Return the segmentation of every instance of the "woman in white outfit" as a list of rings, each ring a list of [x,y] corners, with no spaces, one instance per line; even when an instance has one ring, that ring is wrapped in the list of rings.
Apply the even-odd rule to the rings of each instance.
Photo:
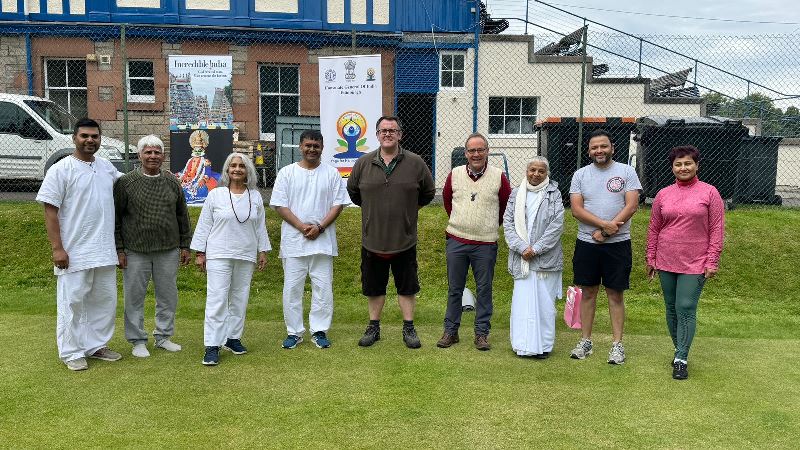
[[[266,264],[266,252],[271,250],[266,228],[264,202],[256,186],[257,176],[252,162],[246,156],[239,153],[231,153],[225,161],[219,187],[212,190],[206,199],[193,236],[191,248],[196,251],[196,263],[201,271],[207,272],[207,296],[204,327],[205,354],[203,360],[203,365],[218,365],[220,347],[239,355],[248,352],[241,342],[251,281],[254,269],[263,270]]]
[[[561,297],[563,261],[561,238],[563,232],[564,210],[562,199],[557,183],[549,179],[549,163],[545,157],[536,156],[527,164],[526,177],[519,186],[512,191],[504,216],[504,235],[509,248],[508,269],[514,280],[510,325],[510,338],[513,351],[518,355],[543,359],[548,357],[554,346],[556,314],[555,299]]]

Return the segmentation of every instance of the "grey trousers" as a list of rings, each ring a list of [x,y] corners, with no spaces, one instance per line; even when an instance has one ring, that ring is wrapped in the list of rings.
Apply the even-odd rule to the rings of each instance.
[[[125,338],[132,344],[147,343],[148,335],[144,328],[144,303],[149,281],[153,280],[155,296],[155,327],[153,333],[156,342],[169,338],[174,334],[174,321],[178,299],[177,286],[177,276],[180,250],[178,248],[161,252],[145,253],[139,253],[127,250],[127,268],[123,270]]]
[[[448,281],[449,286],[447,307],[444,322],[444,332],[454,335],[459,329],[462,313],[462,298],[468,271],[471,265],[476,284],[476,311],[474,326],[476,335],[488,335],[493,311],[492,288],[495,265],[497,258],[497,244],[465,244],[449,237],[446,242],[446,250]]]

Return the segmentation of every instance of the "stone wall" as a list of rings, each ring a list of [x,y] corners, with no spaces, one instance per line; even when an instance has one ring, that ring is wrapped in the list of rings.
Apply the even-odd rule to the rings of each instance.
[[[28,94],[26,70],[26,48],[24,36],[13,36],[1,35],[0,40],[0,80],[0,92],[4,93],[23,94]]]

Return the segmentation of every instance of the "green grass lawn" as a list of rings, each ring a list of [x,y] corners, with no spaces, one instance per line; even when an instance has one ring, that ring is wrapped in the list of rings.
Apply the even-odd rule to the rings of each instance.
[[[401,344],[399,311],[391,295],[384,314],[381,341],[369,349],[355,345],[366,324],[366,302],[360,294],[359,250],[360,222],[358,209],[347,209],[339,221],[340,256],[335,265],[335,311],[331,349],[318,350],[308,340],[290,352],[279,348],[285,334],[281,304],[282,273],[277,256],[279,218],[270,212],[267,220],[274,249],[266,271],[255,274],[244,340],[250,352],[242,357],[224,353],[219,367],[201,367],[205,278],[193,268],[180,269],[179,286],[181,294],[175,340],[185,347],[176,355],[154,350],[151,359],[134,359],[123,336],[121,319],[111,345],[126,356],[117,363],[90,360],[90,370],[73,374],[58,360],[55,343],[55,286],[40,206],[33,203],[0,203],[0,337],[7,346],[0,359],[0,447],[179,447],[378,448],[507,447],[796,448],[800,429],[800,371],[795,350],[800,342],[800,277],[795,276],[800,216],[796,210],[772,209],[729,211],[720,275],[706,285],[698,312],[698,331],[690,359],[690,379],[682,383],[670,379],[671,343],[665,329],[659,285],[644,277],[644,242],[648,209],[633,216],[634,270],[631,289],[627,294],[626,365],[613,367],[604,362],[610,340],[605,298],[599,300],[595,355],[582,362],[567,357],[579,334],[559,323],[554,356],[544,361],[517,358],[509,348],[508,329],[512,280],[505,270],[506,252],[501,244],[495,283],[495,307],[490,352],[477,352],[471,345],[471,313],[465,313],[461,343],[449,349],[437,349],[447,290],[443,235],[447,216],[440,206],[425,207],[421,212],[419,256],[422,289],[416,319],[424,348],[412,352]],[[570,216],[563,242],[568,267],[577,226]],[[148,327],[152,327],[152,296],[148,306]],[[564,281],[571,282],[571,267],[565,268]]]

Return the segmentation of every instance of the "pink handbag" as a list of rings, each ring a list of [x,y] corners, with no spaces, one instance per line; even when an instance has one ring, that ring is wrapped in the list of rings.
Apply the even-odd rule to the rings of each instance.
[[[564,316],[564,320],[567,326],[574,329],[581,329],[580,306],[582,296],[582,292],[581,288],[574,286],[569,286],[567,290],[567,298],[565,303]]]

